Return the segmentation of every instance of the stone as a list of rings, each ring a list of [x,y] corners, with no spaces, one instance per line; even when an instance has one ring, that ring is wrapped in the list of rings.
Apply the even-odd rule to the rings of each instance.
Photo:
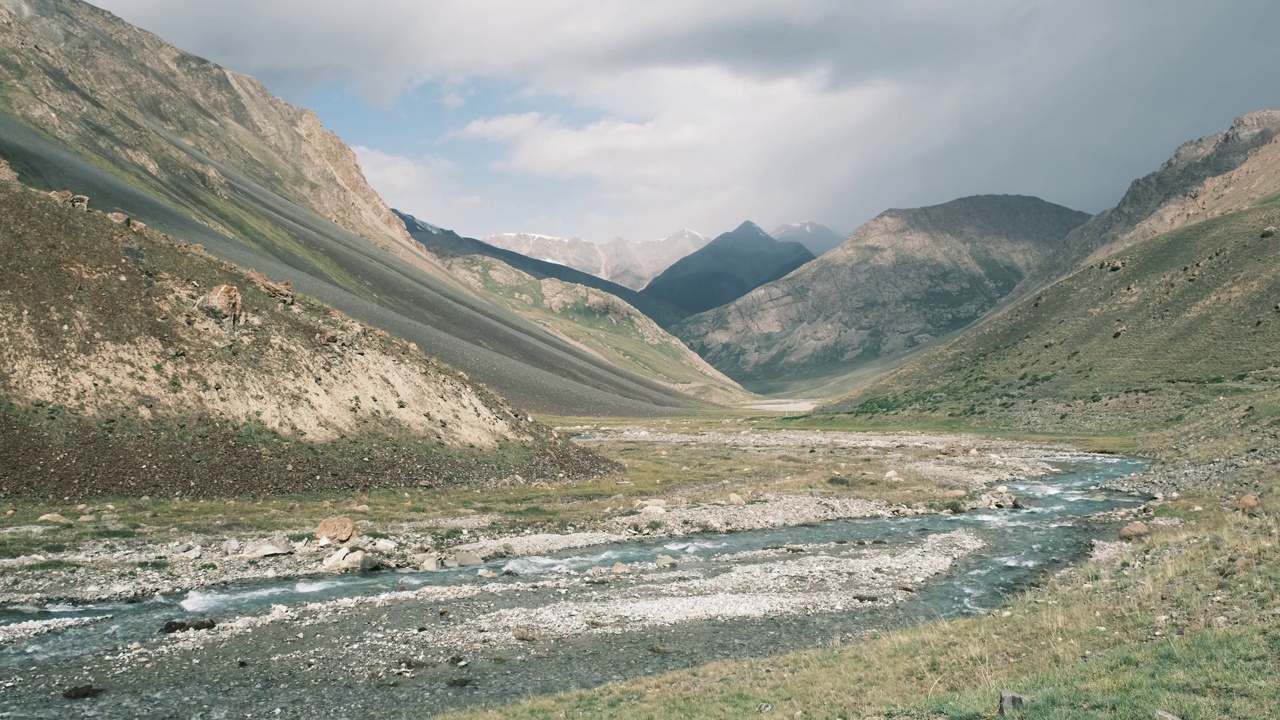
[[[656,561],[657,567],[666,569],[667,568],[675,568],[678,564],[677,560],[669,555],[662,554],[657,557]]]
[[[322,562],[322,567],[337,573],[355,571],[364,572],[375,570],[381,566],[381,561],[377,556],[362,550],[351,551],[346,548],[341,548]]]
[[[105,690],[101,688],[96,688],[91,685],[84,685],[82,686],[75,686],[68,689],[62,694],[64,698],[70,700],[77,700],[89,698],[102,694]]]
[[[499,577],[499,573],[487,568],[482,568],[477,574],[477,576],[483,578],[487,579],[491,579]]]
[[[1002,690],[1000,695],[999,712],[999,716],[1010,716],[1014,714],[1022,708],[1028,698],[1025,697],[1008,690]]]
[[[247,546],[241,556],[254,559],[278,555],[291,554],[295,551],[292,544],[282,537],[277,537],[256,542]]]
[[[95,515],[91,514],[86,514],[79,517],[77,521],[83,523],[89,523],[94,522],[98,519]]]
[[[1270,238],[1276,235],[1277,229],[1273,226],[1268,226],[1261,232],[1260,237],[1264,239]]]
[[[71,525],[75,523],[60,514],[56,513],[49,513],[41,516],[37,519],[37,522],[44,522],[65,525]]]
[[[458,567],[465,567],[478,566],[483,564],[483,559],[476,553],[468,551],[461,551],[454,554],[452,557]]]
[[[968,453],[970,457],[978,457],[980,454],[977,448],[972,448],[974,449],[970,449]]]
[[[250,270],[245,273],[246,278],[255,284],[269,296],[285,305],[292,305],[294,301],[294,295],[291,281],[272,282],[265,273],[254,270]]]
[[[522,628],[516,628],[513,634],[516,640],[527,642],[535,642],[538,638],[537,633],[532,629],[520,627]]]
[[[122,225],[128,223],[128,216],[121,212],[113,212],[106,215],[107,218],[114,223]]]
[[[1162,710],[1157,710],[1155,716],[1156,720],[1182,720],[1177,716]]]
[[[315,531],[316,539],[328,539],[338,542],[344,542],[358,535],[358,529],[355,522],[347,517],[326,518],[320,522]]]
[[[412,556],[411,560],[414,566],[425,571],[435,571],[440,567],[439,556],[433,553],[420,553]]]
[[[1252,515],[1256,513],[1258,506],[1258,499],[1256,495],[1248,494],[1241,497],[1237,503],[1237,507],[1240,512],[1248,515]]]
[[[890,470],[884,474],[884,479],[894,479],[898,477],[898,473],[894,470]]]
[[[200,558],[202,553],[202,549],[200,545],[196,545],[181,554],[188,559],[193,560]]]
[[[962,489],[950,489],[942,492],[942,497],[950,499],[962,498],[966,496],[967,492]]]
[[[658,505],[645,505],[640,508],[639,512],[642,514],[646,514],[655,515],[664,514],[668,511],[663,507]]]
[[[630,567],[622,562],[616,562],[611,569],[613,573],[618,574],[625,574],[630,572]]]
[[[241,544],[236,538],[232,537],[227,539],[222,546],[227,555],[233,555],[238,554],[241,549]]]
[[[222,284],[215,287],[208,293],[197,300],[196,307],[214,320],[228,325],[232,328],[242,323],[244,319],[243,302],[239,291],[234,285]]]
[[[394,552],[397,548],[397,543],[389,539],[383,538],[375,540],[373,547],[374,550],[381,553],[389,553]]]
[[[170,620],[165,623],[160,630],[161,633],[166,634],[172,634],[186,631],[190,629],[190,625],[184,621]]]
[[[728,504],[735,506],[744,506],[746,503],[742,497],[735,493],[731,493],[728,498]]]
[[[199,631],[210,630],[216,627],[217,623],[213,619],[207,618],[202,618],[196,620],[189,624],[188,629],[195,631]]]
[[[1145,536],[1150,533],[1150,529],[1145,523],[1139,522],[1134,522],[1124,527],[1119,534],[1120,539],[1125,540],[1130,540]]]
[[[323,568],[333,570],[339,566],[350,552],[349,548],[341,548],[324,559],[321,564]]]

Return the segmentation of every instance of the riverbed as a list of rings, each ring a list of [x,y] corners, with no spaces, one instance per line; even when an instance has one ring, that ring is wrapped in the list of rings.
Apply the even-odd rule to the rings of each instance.
[[[265,580],[118,602],[44,605],[3,611],[0,622],[10,641],[0,648],[0,717],[362,717],[407,714],[422,716],[471,706],[501,703],[729,658],[771,655],[803,648],[855,641],[870,630],[997,609],[1007,595],[1089,555],[1095,539],[1115,537],[1114,511],[1138,506],[1144,498],[1096,489],[1100,484],[1142,469],[1141,461],[1074,455],[1042,458],[1060,473],[1007,484],[1021,507],[948,514],[853,518],[727,533],[694,533],[679,537],[631,538],[531,555],[492,558],[480,567]],[[165,621],[214,619],[214,629],[160,635]],[[104,692],[94,697],[70,701],[63,692],[86,684]]]

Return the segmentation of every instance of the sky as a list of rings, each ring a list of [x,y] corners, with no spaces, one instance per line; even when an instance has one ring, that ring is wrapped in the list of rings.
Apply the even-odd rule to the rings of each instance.
[[[198,55],[262,79],[275,94],[310,109],[356,150],[369,181],[391,206],[469,236],[523,231],[596,241],[658,239],[686,227],[713,236],[750,219],[768,229],[786,222],[817,220],[845,233],[889,207],[915,207],[988,192],[1032,195],[1092,213],[1114,205],[1132,180],[1156,169],[1184,141],[1221,131],[1239,114],[1280,106],[1280,3],[1268,0],[635,0],[94,0],[96,4]]]

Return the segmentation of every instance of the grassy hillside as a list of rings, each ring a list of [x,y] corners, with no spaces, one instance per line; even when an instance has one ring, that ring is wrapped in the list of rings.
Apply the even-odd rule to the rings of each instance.
[[[415,346],[361,324],[258,273],[244,271],[118,215],[115,219],[0,179],[0,438],[0,495],[88,496],[114,493],[213,496],[481,481],[520,472],[530,478],[599,472],[610,464],[572,445],[461,374],[423,355]]]
[[[1009,308],[950,343],[925,354],[863,391],[824,409],[831,419],[843,413],[845,421],[864,423],[925,422],[984,426],[1034,432],[1143,434],[1185,451],[1206,439],[1243,440],[1251,430],[1273,440],[1280,429],[1280,373],[1275,352],[1280,345],[1280,240],[1265,231],[1280,223],[1280,202],[1273,202],[1208,220],[1149,239],[1077,272]]]

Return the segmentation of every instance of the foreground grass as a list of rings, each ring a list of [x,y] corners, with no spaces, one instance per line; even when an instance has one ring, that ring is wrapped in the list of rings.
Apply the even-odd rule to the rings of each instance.
[[[1090,563],[1048,581],[1045,586],[1012,600],[1002,612],[874,634],[861,643],[779,657],[718,664],[530,702],[516,707],[461,714],[457,718],[498,718],[503,717],[736,718],[763,713],[777,717],[846,718],[979,718],[994,717],[999,691],[1005,687],[1032,696],[1025,716],[1048,718],[1152,718],[1159,709],[1187,720],[1227,717],[1272,718],[1280,715],[1280,616],[1273,611],[1279,604],[1280,570],[1275,549],[1276,524],[1267,513],[1280,508],[1264,505],[1264,515],[1248,517],[1223,509],[1206,497],[1184,498],[1160,507],[1157,514],[1181,524],[1158,525],[1151,536],[1126,547],[1118,559]],[[1277,486],[1273,472],[1268,488]]]

